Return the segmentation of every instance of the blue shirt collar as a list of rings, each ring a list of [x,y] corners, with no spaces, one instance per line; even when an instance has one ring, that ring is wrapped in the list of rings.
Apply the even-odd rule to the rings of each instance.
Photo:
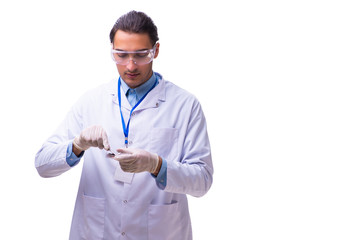
[[[144,83],[138,87],[132,90],[135,90],[135,92],[137,99],[141,99],[150,89],[153,86],[157,79],[156,75],[153,71],[153,73],[149,80],[148,80]],[[132,89],[125,83],[121,77],[120,78],[121,82],[121,86],[125,94],[127,94],[128,90]]]

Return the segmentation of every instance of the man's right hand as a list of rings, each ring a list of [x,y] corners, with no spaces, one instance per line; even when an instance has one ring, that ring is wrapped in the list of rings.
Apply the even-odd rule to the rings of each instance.
[[[100,126],[91,126],[91,127],[84,129],[80,134],[80,136],[78,136],[74,139],[73,144],[73,152],[77,155],[91,147],[97,147],[101,149],[110,150],[110,146],[109,144],[107,135],[105,130]]]

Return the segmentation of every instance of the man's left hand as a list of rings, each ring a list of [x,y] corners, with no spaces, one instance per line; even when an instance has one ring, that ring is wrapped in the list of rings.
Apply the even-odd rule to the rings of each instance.
[[[135,149],[127,148],[125,149],[119,149],[117,150],[119,154],[114,157],[113,159],[119,161],[121,167],[123,171],[128,172],[137,173],[147,171],[151,173],[155,173],[158,168],[159,161],[159,157],[157,154],[151,153],[141,149]]]

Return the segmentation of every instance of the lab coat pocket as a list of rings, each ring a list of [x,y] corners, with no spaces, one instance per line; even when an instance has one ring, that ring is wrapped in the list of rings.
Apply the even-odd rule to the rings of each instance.
[[[103,239],[104,235],[104,228],[105,206],[105,199],[101,198],[97,198],[84,195],[83,196],[83,211],[84,223],[82,226],[82,233],[83,237],[88,240]]]
[[[182,234],[181,213],[178,202],[174,202],[167,205],[150,205],[148,215],[148,229],[149,239],[166,240],[184,240]]]
[[[150,136],[151,136],[150,141],[151,139],[151,151],[157,154],[163,158],[167,160],[173,160],[177,157],[178,151],[178,136],[179,134],[178,129],[174,128],[152,128]]]

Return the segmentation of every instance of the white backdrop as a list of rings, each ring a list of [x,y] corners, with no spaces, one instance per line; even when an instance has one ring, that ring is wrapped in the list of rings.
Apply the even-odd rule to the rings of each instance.
[[[43,179],[37,175],[34,165],[34,156],[42,144],[56,128],[72,105],[85,91],[108,81],[118,75],[109,55],[109,31],[118,17],[132,9],[144,11],[153,19],[159,30],[160,54],[154,64],[154,70],[159,72],[167,79],[195,94],[201,102],[207,119],[215,170],[213,188],[202,198],[189,197],[193,225],[194,239],[242,239],[247,240],[278,239],[360,239],[360,176],[359,172],[360,120],[359,106],[360,102],[359,69],[360,58],[359,7],[356,1],[339,0],[269,1],[262,0],[244,1],[84,1],[68,0],[60,1],[20,0],[0,2],[0,88],[1,120],[0,214],[1,226],[0,239],[67,239],[81,170],[81,164],[58,178]]]

